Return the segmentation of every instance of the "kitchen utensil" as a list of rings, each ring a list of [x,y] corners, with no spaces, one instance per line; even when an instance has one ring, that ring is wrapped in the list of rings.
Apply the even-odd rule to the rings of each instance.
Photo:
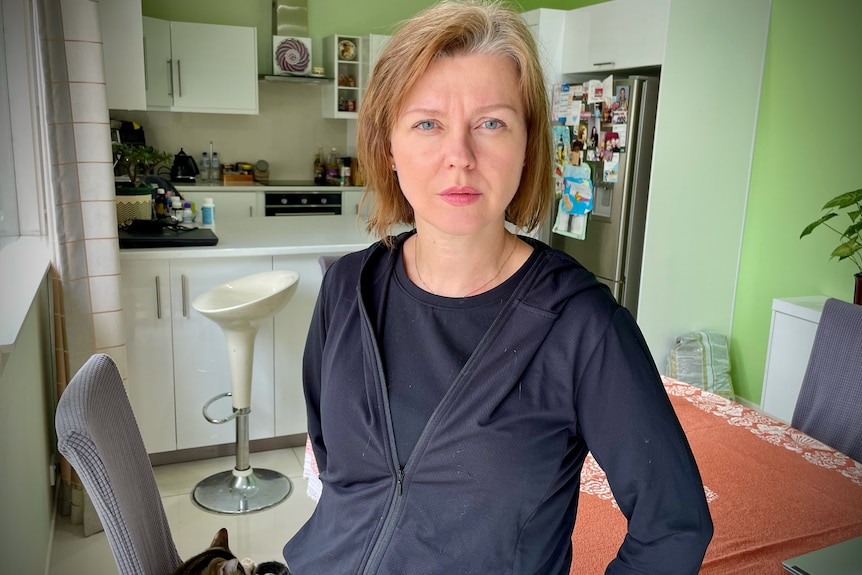
[[[185,153],[182,148],[175,156],[171,172],[171,182],[195,182],[196,177],[200,172],[194,158]]]

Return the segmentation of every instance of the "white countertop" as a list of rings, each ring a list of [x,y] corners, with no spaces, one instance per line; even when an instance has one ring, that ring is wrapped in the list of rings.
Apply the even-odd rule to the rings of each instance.
[[[377,239],[364,231],[365,222],[358,219],[356,215],[320,215],[322,216],[267,217],[247,218],[218,222],[214,230],[218,240],[218,245],[206,247],[120,249],[120,260],[226,257],[272,255],[304,255],[311,254],[346,253],[366,248]]]
[[[274,192],[287,191],[324,191],[335,192],[339,191],[346,192],[363,192],[365,188],[357,186],[330,186],[316,185],[312,183],[304,184],[276,186],[272,185],[264,185],[256,182],[252,184],[246,185],[233,184],[225,185],[220,182],[201,182],[193,184],[174,184],[178,191],[182,193],[189,192],[253,192],[270,191]]]

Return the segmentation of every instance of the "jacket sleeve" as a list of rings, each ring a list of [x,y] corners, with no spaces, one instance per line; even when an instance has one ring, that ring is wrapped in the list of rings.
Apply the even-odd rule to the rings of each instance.
[[[653,575],[697,574],[714,531],[699,472],[686,438],[665,391],[646,344],[634,320],[625,308],[619,308],[613,315],[607,330],[576,380],[576,410],[580,430],[590,451],[605,472],[617,503],[628,521],[628,531],[616,557],[607,568],[606,575],[648,574]]]
[[[325,290],[322,286],[318,296],[308,333],[303,357],[302,370],[303,386],[306,404],[308,432],[318,469],[321,474],[325,471],[327,464],[327,455],[324,441],[322,436],[320,403],[322,378],[322,358],[326,335],[324,295]]]

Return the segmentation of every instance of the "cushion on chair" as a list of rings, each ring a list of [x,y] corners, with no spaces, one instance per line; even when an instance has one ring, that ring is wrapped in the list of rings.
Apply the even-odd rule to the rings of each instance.
[[[792,426],[858,461],[862,461],[862,306],[834,299],[826,300],[816,333],[810,357],[792,420]]]
[[[147,453],[137,425],[118,369],[109,356],[98,354],[91,357],[72,379],[59,401],[55,421],[58,440],[58,449],[74,468],[91,498],[104,528],[121,575],[164,575],[173,571],[181,562],[172,537]]]

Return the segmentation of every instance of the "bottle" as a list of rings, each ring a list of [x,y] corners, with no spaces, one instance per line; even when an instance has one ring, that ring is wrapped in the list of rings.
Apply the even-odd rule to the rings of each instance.
[[[211,157],[211,162],[210,179],[213,181],[217,181],[221,180],[220,164],[220,160],[217,152],[213,151]]]
[[[171,201],[171,216],[178,222],[182,222],[182,213],[183,209],[181,201],[178,196],[172,196]]]
[[[168,208],[166,202],[165,190],[161,188],[157,188],[157,196],[155,205],[155,209],[157,218],[164,217],[167,213]]]
[[[333,147],[329,155],[326,165],[326,185],[339,185],[340,176],[339,161],[336,147]]]
[[[182,221],[185,226],[191,226],[194,220],[194,215],[191,208],[191,203],[187,201],[183,205],[182,217]]]
[[[200,181],[207,181],[211,179],[211,166],[209,157],[207,152],[202,152],[202,158],[200,168]]]
[[[319,147],[314,162],[314,183],[318,185],[324,185],[326,180],[325,173],[325,164],[324,160],[322,147]]]
[[[351,186],[351,157],[342,157],[340,163],[340,186]]]
[[[212,198],[204,198],[201,207],[201,227],[211,229],[215,228],[214,215],[214,209],[215,211],[214,203]]]

